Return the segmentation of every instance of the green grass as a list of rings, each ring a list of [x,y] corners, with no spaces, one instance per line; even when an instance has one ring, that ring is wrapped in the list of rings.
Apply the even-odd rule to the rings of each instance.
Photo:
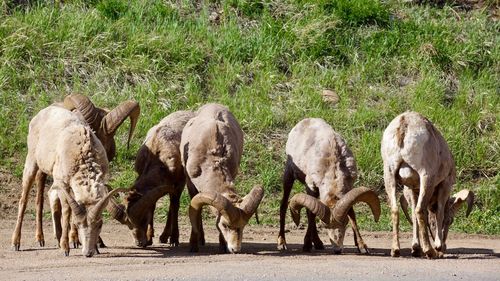
[[[118,156],[111,168],[113,186],[128,186],[134,181],[133,158],[148,129],[169,113],[182,109],[195,109],[208,101],[226,104],[237,117],[245,133],[245,151],[237,184],[245,193],[256,183],[264,184],[267,194],[260,208],[262,222],[277,224],[286,137],[288,132],[297,122],[306,117],[322,117],[342,134],[355,154],[360,175],[356,184],[372,187],[384,198],[382,164],[379,150],[382,131],[394,117],[405,110],[419,111],[431,119],[447,140],[456,160],[458,179],[455,189],[470,188],[477,193],[476,207],[468,219],[459,216],[452,230],[473,233],[499,234],[500,201],[499,148],[500,131],[499,23],[493,19],[489,7],[467,11],[451,6],[441,7],[405,4],[393,1],[358,0],[354,1],[246,0],[216,1],[159,1],[67,1],[58,7],[38,1],[27,7],[17,7],[4,0],[0,10],[0,104],[0,166],[20,178],[26,150],[26,137],[29,120],[42,108],[72,92],[88,95],[96,104],[111,107],[126,99],[134,98],[141,104],[142,114],[130,150],[125,149],[127,124],[118,133]],[[387,205],[383,204],[384,211],[380,223],[374,224],[364,208],[360,208],[362,229],[390,230],[390,222]],[[324,102],[320,94],[323,89],[333,90],[340,96],[340,103],[333,105]],[[183,211],[189,199],[183,195]],[[304,189],[296,185],[295,193]]]

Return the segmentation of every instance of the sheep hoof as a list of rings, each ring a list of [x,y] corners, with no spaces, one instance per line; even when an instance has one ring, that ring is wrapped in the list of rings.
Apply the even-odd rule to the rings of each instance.
[[[278,250],[283,251],[288,249],[285,238],[281,236],[279,238],[278,236],[277,248]]]
[[[420,246],[416,245],[412,247],[411,255],[414,257],[421,257],[423,252],[422,253],[422,248]]]
[[[431,248],[427,251],[425,251],[425,254],[428,259],[433,259],[437,257],[437,252],[432,248]]]
[[[229,252],[226,246],[227,245],[220,245],[219,248],[219,253],[222,254],[227,254]]]
[[[190,250],[190,252],[194,253],[199,252],[199,248],[198,245],[191,245]]]
[[[303,252],[311,252],[312,248],[312,244],[304,244],[303,248]]]
[[[358,247],[358,250],[360,254],[370,254],[370,252],[367,246],[365,245]]]
[[[282,244],[278,244],[277,249],[280,251],[284,251],[288,250],[288,248],[286,244],[286,243]]]
[[[179,241],[177,241],[179,240],[175,241],[171,239],[169,245],[170,243],[170,247],[178,247],[179,245]]]
[[[400,249],[392,249],[391,252],[391,256],[394,257],[399,257],[400,255]]]
[[[65,250],[64,253],[65,257],[68,257],[69,255],[69,250]]]
[[[168,234],[163,234],[161,235],[160,235],[159,239],[160,243],[165,244],[169,243],[168,242],[169,236]]]
[[[437,254],[437,258],[442,259],[440,258],[444,258],[444,253],[440,251],[438,251]]]
[[[315,250],[324,250],[325,248],[326,247],[322,244],[324,243],[314,243],[314,246]]]
[[[12,247],[13,250],[16,251],[20,251],[20,244],[14,244]]]
[[[39,246],[42,247],[46,246],[45,245],[45,241],[44,240],[40,240],[39,242]]]
[[[79,242],[73,242],[73,247],[74,249],[78,249],[78,248],[80,244]]]
[[[153,244],[152,238],[151,240],[148,240],[145,246],[149,246]]]

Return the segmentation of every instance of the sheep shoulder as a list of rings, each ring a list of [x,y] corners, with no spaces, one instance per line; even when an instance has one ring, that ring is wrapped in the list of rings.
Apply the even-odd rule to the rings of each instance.
[[[349,178],[353,180],[356,178],[357,174],[356,162],[352,153],[344,139],[337,133],[324,120],[317,118],[309,118],[301,121],[290,132],[286,146],[286,152],[298,169],[310,178],[311,184],[318,186],[324,181],[329,179],[333,180],[339,177]]]

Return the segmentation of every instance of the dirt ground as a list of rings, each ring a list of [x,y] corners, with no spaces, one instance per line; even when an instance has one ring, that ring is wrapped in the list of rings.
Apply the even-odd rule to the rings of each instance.
[[[276,250],[277,227],[248,226],[244,231],[243,254],[218,254],[218,234],[213,223],[206,223],[207,245],[200,248],[200,252],[196,254],[190,253],[188,244],[189,234],[188,221],[181,222],[181,246],[174,248],[159,243],[156,236],[154,245],[144,249],[135,248],[128,228],[113,221],[104,223],[101,235],[108,247],[101,250],[101,254],[90,258],[83,257],[80,249],[72,249],[69,257],[65,257],[53,238],[50,219],[45,219],[44,229],[46,244],[44,248],[39,247],[34,238],[33,204],[34,190],[32,190],[23,228],[20,252],[11,251],[11,237],[15,222],[20,181],[0,169],[0,280],[356,280],[360,279],[375,280],[500,280],[500,236],[452,234],[448,239],[448,250],[445,259],[435,260],[409,257],[410,251],[411,235],[407,233],[401,235],[402,258],[390,258],[391,235],[387,232],[369,233],[362,231],[363,238],[371,250],[371,255],[359,255],[353,245],[353,238],[350,232],[345,239],[345,252],[341,255],[334,255],[330,247],[323,251],[302,252],[302,243],[305,230],[289,226],[290,232],[287,233],[288,251],[280,252]],[[157,223],[156,230],[157,237],[161,233],[163,225]],[[323,242],[328,241],[325,230],[320,230]]]
[[[249,226],[244,230],[243,254],[218,254],[218,240],[214,225],[205,224],[207,243],[197,254],[189,253],[188,241],[189,229],[186,223],[181,224],[181,246],[174,248],[159,243],[156,236],[154,245],[145,249],[133,247],[133,242],[127,227],[110,221],[103,226],[102,236],[109,248],[101,249],[101,254],[90,258],[83,257],[80,249],[72,249],[69,257],[65,257],[52,237],[51,225],[47,222],[44,226],[46,246],[41,249],[34,240],[34,221],[27,220],[24,225],[20,252],[12,252],[10,238],[16,221],[11,219],[2,219],[0,226],[0,280],[7,280],[188,280],[355,280],[359,279],[380,280],[500,280],[500,237],[474,235],[452,234],[448,239],[448,251],[445,259],[433,260],[409,257],[410,235],[406,233],[402,235],[402,258],[393,258],[389,257],[390,241],[390,233],[370,233],[362,232],[364,239],[371,249],[371,255],[356,254],[351,233],[347,235],[345,253],[341,255],[334,255],[329,247],[324,251],[302,252],[301,247],[305,229],[292,229],[287,235],[289,250],[285,252],[276,251],[277,229],[273,227]],[[321,236],[324,242],[328,241],[326,234],[322,229]],[[157,237],[161,232],[161,225],[157,224],[156,231]]]

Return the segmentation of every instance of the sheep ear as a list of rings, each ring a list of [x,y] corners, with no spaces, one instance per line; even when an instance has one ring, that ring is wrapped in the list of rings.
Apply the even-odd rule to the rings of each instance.
[[[472,210],[473,205],[475,196],[473,192],[469,190],[465,189],[464,189],[453,195],[450,199],[450,212],[454,217],[464,202],[467,202],[467,207],[466,216],[467,218]]]

